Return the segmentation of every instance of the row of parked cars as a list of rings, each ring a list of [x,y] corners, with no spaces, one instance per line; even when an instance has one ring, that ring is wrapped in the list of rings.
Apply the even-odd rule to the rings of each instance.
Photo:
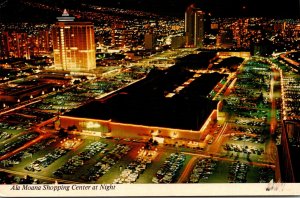
[[[128,145],[122,144],[118,144],[115,148],[109,151],[106,151],[103,158],[100,159],[93,167],[89,169],[87,174],[81,176],[81,179],[85,181],[96,181],[102,176],[109,171],[111,167],[117,163],[120,159],[128,153],[131,149]]]
[[[69,150],[61,148],[58,148],[53,151],[47,154],[43,157],[37,159],[33,162],[24,168],[27,170],[30,171],[41,171],[42,166],[44,168],[46,168],[47,167],[55,161],[67,153]]]
[[[268,167],[263,167],[261,168],[260,168],[258,172],[259,172],[258,184],[259,183],[267,183],[271,181],[271,180],[275,178],[275,173],[273,169]]]
[[[74,174],[76,170],[80,167],[84,165],[84,163],[90,159],[102,150],[108,145],[104,143],[97,141],[99,142],[94,142],[89,145],[85,148],[83,152],[81,152],[74,156],[70,159],[63,165],[60,168],[53,172],[53,176],[54,175],[58,177],[63,177],[64,174],[68,175],[73,174]]]
[[[233,136],[232,135],[231,140],[239,141],[243,141],[255,143],[265,143],[265,138],[264,138],[260,135],[256,135],[258,136],[254,137],[243,135],[239,135],[237,136]]]
[[[118,178],[113,181],[114,184],[130,183],[134,183],[145,170],[156,156],[154,152],[152,151],[147,150],[143,150],[137,157],[136,160],[132,161],[122,172]]]
[[[246,183],[247,181],[247,174],[249,170],[249,165],[245,163],[242,163],[238,161],[236,161],[232,163],[233,164],[229,167],[229,171],[228,182],[231,183]]]
[[[5,129],[15,130],[19,130],[23,128],[22,127],[26,126],[22,124],[25,124],[23,123],[19,123],[17,124],[8,122],[7,119],[4,119],[4,121],[3,119],[1,123],[0,121],[0,128]]]
[[[4,131],[0,131],[0,141],[1,139],[6,140],[12,137],[12,134],[10,133],[8,133]]]
[[[27,175],[23,177],[16,176],[12,175],[9,173],[4,172],[0,172],[0,184],[39,184],[43,183],[45,184],[47,182],[39,180],[35,178],[31,177]]]
[[[4,144],[3,148],[0,151],[0,156],[12,151],[22,146],[28,142],[34,139],[39,136],[39,133],[34,132],[30,132],[20,136],[14,141]]]
[[[213,172],[215,169],[217,165],[217,160],[214,160],[210,158],[203,158],[198,160],[189,178],[189,183],[197,183],[201,182],[201,179],[205,180],[209,178],[209,176],[213,174]]]
[[[41,120],[41,118],[40,117],[36,117],[26,116],[19,114],[16,112],[12,112],[14,113],[5,114],[2,117],[3,121],[2,119],[3,124],[2,128],[7,129],[14,130],[18,130],[30,128],[32,126],[40,122]]]
[[[47,146],[48,146],[57,140],[58,139],[52,138],[47,138],[43,140],[42,140],[37,143],[36,143],[30,147],[29,147],[24,150],[19,152],[5,160],[1,161],[2,164],[6,167],[11,167],[15,164],[19,164],[22,160],[28,157],[32,157],[33,154],[43,149]]]
[[[245,127],[237,126],[232,128],[234,129],[234,130],[247,133],[248,134],[255,134],[259,135],[264,134],[265,130],[261,127],[247,127],[249,126]]]
[[[185,162],[186,157],[184,154],[178,153],[172,153],[166,160],[164,163],[157,172],[155,177],[153,177],[152,182],[157,183],[174,183],[176,178],[178,175],[180,170],[183,166],[184,160]]]
[[[246,120],[248,121],[244,120],[236,120],[235,123],[238,124],[244,125],[257,126],[264,126],[267,124],[265,122],[257,121],[250,121]]]
[[[229,151],[241,152],[249,154],[255,154],[260,155],[264,153],[264,149],[262,148],[258,148],[254,146],[250,146],[250,147],[246,145],[242,145],[242,146],[238,144],[231,144],[225,143],[227,144],[223,145],[224,150]]]

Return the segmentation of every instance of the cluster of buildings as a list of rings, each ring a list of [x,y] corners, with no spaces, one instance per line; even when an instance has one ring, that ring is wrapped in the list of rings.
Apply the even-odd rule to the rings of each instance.
[[[48,54],[50,51],[50,46],[51,44],[49,32],[45,30],[39,30],[31,34],[25,32],[11,31],[13,32],[8,31],[0,32],[0,59],[15,58],[21,58],[30,59],[32,55],[33,56],[39,56],[44,54]]]
[[[169,17],[165,18],[143,12],[133,11],[129,11],[85,5],[90,9],[95,10],[95,12],[82,12],[77,14],[72,10],[69,11],[76,17],[70,17],[65,11],[62,17],[58,17],[58,21],[53,25],[39,25],[25,24],[14,27],[6,26],[0,26],[0,59],[16,58],[31,59],[31,57],[44,56],[54,57],[54,60],[56,69],[70,70],[78,71],[83,70],[93,70],[96,66],[95,61],[97,52],[106,53],[122,53],[129,52],[124,57],[131,62],[136,60],[134,56],[142,55],[146,56],[166,48],[175,48],[190,47],[214,49],[249,50],[256,55],[268,55],[273,52],[299,48],[300,27],[298,20],[271,20],[263,18],[211,18],[210,14],[203,11],[192,4],[186,10],[184,20]],[[76,18],[82,18],[84,15],[84,20],[94,21],[92,22],[82,22]],[[105,19],[99,19],[100,16]],[[115,20],[111,19],[115,16]]]
[[[212,19],[211,24],[211,32],[207,36],[215,36],[215,47],[220,48],[226,48],[237,49],[250,50],[253,54],[266,55],[270,55],[274,51],[287,51],[293,49],[299,49],[299,20],[293,19],[285,19],[279,20],[264,18],[226,18],[222,19]]]

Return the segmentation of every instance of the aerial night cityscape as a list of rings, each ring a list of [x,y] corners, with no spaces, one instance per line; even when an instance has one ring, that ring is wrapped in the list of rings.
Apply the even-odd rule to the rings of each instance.
[[[140,0],[112,0],[108,1],[92,0],[0,0],[0,184],[166,184],[264,183],[300,183],[299,158],[300,144],[300,9],[298,0],[277,4],[268,0],[263,4],[257,0],[180,0],[176,1]]]

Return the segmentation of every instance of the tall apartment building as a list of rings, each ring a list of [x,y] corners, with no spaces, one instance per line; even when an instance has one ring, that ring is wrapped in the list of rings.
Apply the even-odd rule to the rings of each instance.
[[[146,50],[151,50],[153,49],[155,44],[155,40],[154,36],[152,32],[148,33],[146,33],[144,37],[145,47]]]
[[[53,44],[54,60],[55,68],[59,70],[74,71],[86,71],[91,70],[96,68],[95,48],[94,29],[93,23],[89,22],[74,22],[75,17],[71,17],[65,9],[61,17],[57,17],[58,21],[55,24],[52,30]]]
[[[29,59],[30,55],[29,54],[29,50],[28,46],[29,44],[28,37],[27,33],[9,32],[4,32],[0,33],[0,59],[12,57],[13,58],[25,58]]]
[[[1,32],[0,33],[0,59],[15,58],[23,58],[30,59],[31,56],[37,56],[47,54],[50,52],[50,44],[49,33],[46,29],[41,31],[29,34],[24,32],[9,31]]]
[[[194,4],[192,4],[186,9],[185,16],[185,28],[186,42],[186,46],[191,47],[201,47],[203,46],[204,36],[204,29],[205,13],[198,8],[196,8]]]
[[[49,31],[45,30],[41,31],[38,31],[35,35],[31,35],[29,39],[31,44],[30,45],[30,52],[32,55],[36,55],[45,54],[49,53],[50,49],[50,38]]]

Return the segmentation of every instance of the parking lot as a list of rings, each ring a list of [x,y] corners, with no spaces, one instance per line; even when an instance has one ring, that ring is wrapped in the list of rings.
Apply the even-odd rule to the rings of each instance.
[[[177,183],[182,173],[189,172],[185,182],[196,183],[259,182],[268,182],[275,171],[267,167],[252,166],[250,162],[257,162],[270,163],[266,157],[270,151],[267,145],[270,141],[269,130],[270,113],[269,92],[270,70],[265,62],[250,61],[238,75],[239,80],[231,94],[225,98],[224,110],[230,113],[229,127],[223,131],[223,125],[215,123],[208,127],[206,131],[214,137],[207,141],[208,146],[213,145],[221,132],[222,134],[217,153],[221,159],[214,158],[205,150],[199,150],[186,147],[160,145],[149,150],[145,150],[145,143],[129,141],[117,138],[111,139],[106,139],[98,137],[78,135],[71,135],[68,140],[57,136],[57,134],[50,135],[26,149],[1,162],[0,167],[13,171],[17,174],[43,176],[43,180],[28,179],[24,182],[46,182],[50,183],[56,180],[62,183],[74,182],[87,183]],[[124,73],[120,73],[112,79],[99,79],[81,84],[76,88],[51,94],[40,102],[2,116],[0,122],[0,153],[6,154],[38,136],[29,129],[41,122],[57,115],[58,111],[64,112],[75,108],[94,98],[124,86],[124,82],[129,83],[142,76],[132,75],[131,69]],[[207,157],[199,157],[192,165],[195,155],[180,152],[184,151],[192,153],[201,153]],[[192,167],[190,172],[186,170]]]
[[[274,177],[274,171],[270,168],[264,168],[256,166],[251,165],[246,162],[243,162],[236,160],[229,161],[225,160],[219,160],[208,157],[204,158],[203,157],[199,157],[189,177],[188,183],[255,183],[271,181]]]
[[[125,140],[113,139],[104,139],[96,137],[81,136],[73,136],[72,140],[76,137],[76,141],[80,141],[77,146],[67,149],[63,138],[61,139],[47,138],[23,151],[2,162],[0,166],[19,173],[42,176],[48,178],[48,182],[54,179],[64,181],[90,183],[176,183],[183,172],[184,172],[193,156],[178,152],[179,148],[160,145],[160,146],[147,151],[145,148],[145,143],[133,142],[129,142]],[[272,170],[265,169],[259,170],[259,167],[248,165],[246,180],[236,179],[229,179],[231,169],[237,169],[231,164],[235,161],[244,164],[248,164],[247,158],[241,159],[247,154],[237,151],[224,151],[224,154],[229,153],[223,160],[215,159],[208,156],[205,158],[199,158],[195,164],[187,178],[187,182],[193,183],[238,182],[250,182],[267,181]],[[240,158],[236,159],[230,157],[230,153],[240,154]],[[233,143],[227,143],[231,146],[234,142],[238,145],[237,141],[228,139]],[[255,155],[260,156],[251,152],[250,160]],[[252,152],[252,148],[249,147],[247,151]],[[186,147],[185,150],[190,150]],[[239,178],[242,176],[235,176]],[[226,160],[227,158],[232,161]],[[247,165],[241,165],[242,167]]]

